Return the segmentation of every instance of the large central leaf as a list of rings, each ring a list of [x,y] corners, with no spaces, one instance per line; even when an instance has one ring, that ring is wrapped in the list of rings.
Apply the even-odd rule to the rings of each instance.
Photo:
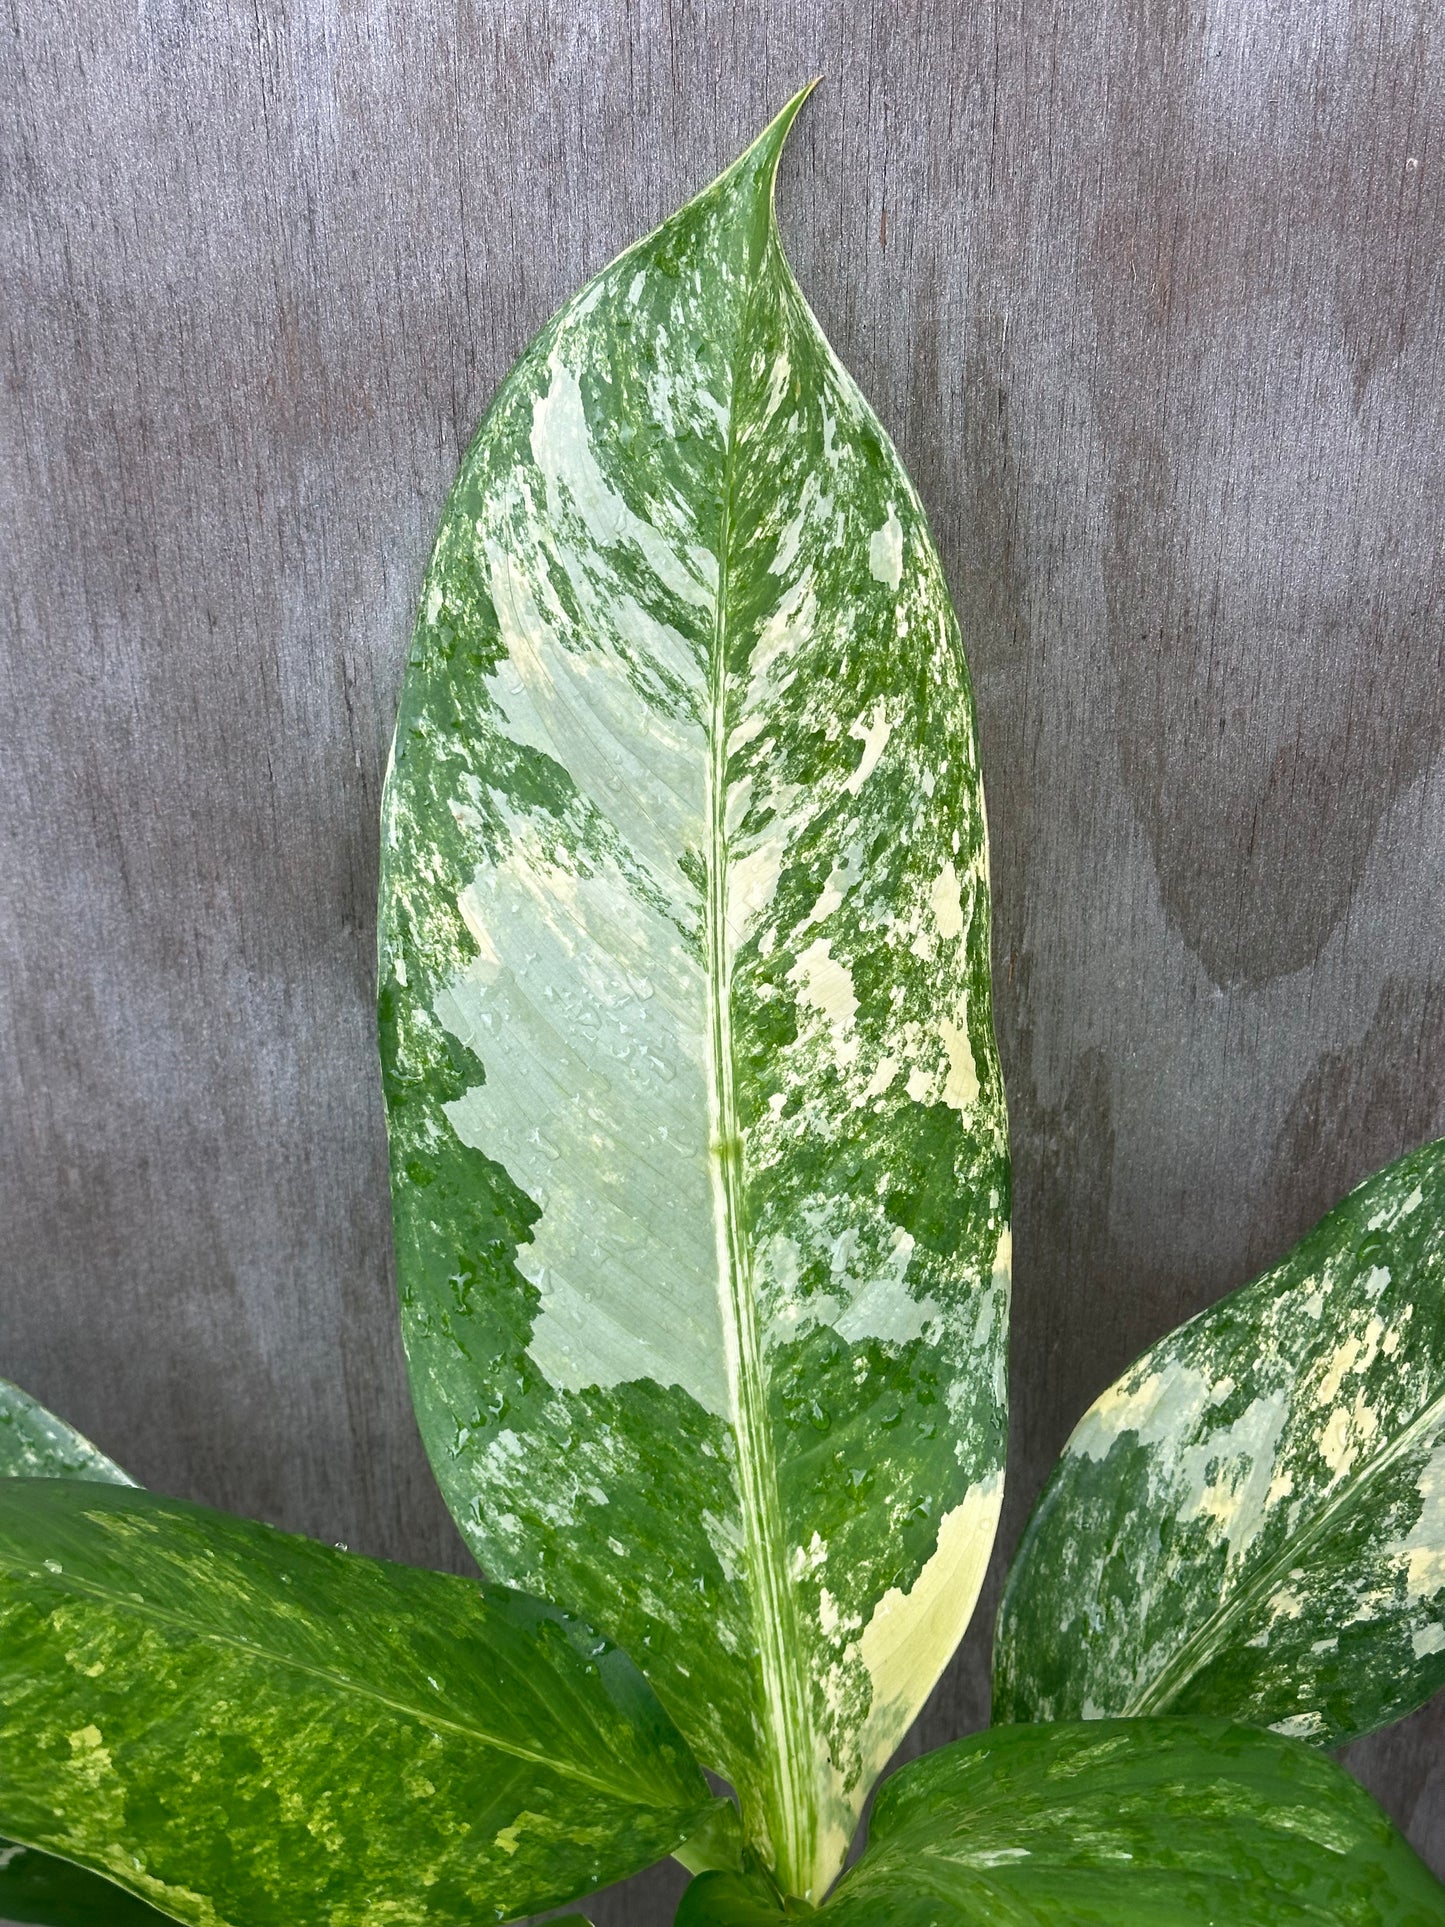
[[[702,1757],[738,1786],[750,1832],[794,1891],[816,1893],[840,1863],[862,1799],[954,1647],[975,1603],[1001,1500],[1009,1206],[1005,1118],[990,1015],[987,855],[970,686],[940,567],[917,498],[885,434],[824,340],[783,259],[772,215],[773,170],[797,101],[719,181],[595,280],[555,318],[508,378],[468,456],[437,540],[403,700],[384,815],[382,1018],[405,1330],[421,1424],[448,1501],[487,1571],[580,1610],[632,1651]]]

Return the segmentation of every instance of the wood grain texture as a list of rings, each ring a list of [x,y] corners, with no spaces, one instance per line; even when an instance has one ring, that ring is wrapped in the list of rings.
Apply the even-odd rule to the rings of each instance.
[[[784,161],[780,211],[791,258],[825,328],[895,436],[934,520],[978,686],[997,886],[996,982],[1016,1155],[1015,1412],[1001,1560],[1073,1419],[1147,1341],[1263,1266],[1367,1170],[1445,1128],[1445,571],[1440,504],[1445,497],[1445,48],[1436,11],[1408,0],[1040,6],[740,0],[645,5],[297,0],[252,5],[11,0],[4,16],[0,305],[5,335],[0,997],[0,1366],[149,1484],[390,1555],[456,1568],[463,1559],[414,1436],[396,1336],[371,1005],[378,787],[422,564],[463,445],[506,367],[567,294],[735,154],[805,76],[825,73]],[[1445,1871],[1445,1708],[1355,1747],[1351,1762]],[[910,1754],[983,1721],[995,1567],[980,1621],[909,1744]],[[602,1925],[664,1923],[682,1875],[666,1868],[597,1906]]]

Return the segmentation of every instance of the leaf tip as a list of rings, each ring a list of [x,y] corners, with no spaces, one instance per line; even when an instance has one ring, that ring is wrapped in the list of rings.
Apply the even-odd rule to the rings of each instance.
[[[822,79],[820,74],[809,80],[793,95],[740,159],[739,166],[751,160],[756,170],[756,178],[770,201],[773,193],[777,165],[791,127],[802,107]]]

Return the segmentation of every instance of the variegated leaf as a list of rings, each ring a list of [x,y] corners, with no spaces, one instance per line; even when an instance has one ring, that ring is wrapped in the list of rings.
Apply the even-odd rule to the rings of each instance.
[[[166,1918],[100,1876],[64,1860],[0,1838],[0,1920],[27,1923],[29,1927],[150,1927]],[[79,1433],[10,1382],[0,1378],[0,1477],[64,1477],[126,1486],[134,1481]],[[0,1659],[0,1693],[3,1689],[3,1663]]]
[[[601,274],[552,321],[505,382],[465,462],[436,542],[401,708],[384,812],[381,1007],[404,1326],[419,1417],[443,1490],[484,1569],[580,1610],[634,1653],[701,1757],[738,1787],[750,1833],[795,1892],[816,1892],[841,1862],[860,1805],[971,1616],[994,1531],[1002,1485],[1009,1186],[1003,1098],[990,1020],[988,862],[970,686],[943,577],[919,502],[885,434],[823,337],[784,262],[772,215],[772,176],[797,101],[719,181]]]
[[[1007,1583],[995,1648],[995,1719],[1040,1720],[1165,1711],[1224,1713],[1334,1746],[1407,1713],[1445,1683],[1445,1140],[1401,1159],[1360,1186],[1272,1270],[1158,1342],[1096,1402],[1075,1430],[1029,1524]]]
[[[993,1729],[925,1756],[887,1781],[872,1812],[868,1849],[814,1919],[820,1927],[1204,1927],[1445,1927],[1445,1892],[1363,1789],[1331,1762],[1296,1741],[1216,1720],[1169,1718]],[[786,1927],[790,1912],[761,1878],[708,1873],[691,1884],[678,1911],[678,1927]]]
[[[9,1381],[0,1378],[0,1477],[67,1477],[126,1485],[135,1483],[124,1472],[79,1433]]]
[[[145,1492],[71,1480],[4,1479],[0,1487],[0,1824],[13,1839],[85,1865],[193,1927],[286,1927],[312,1918],[335,1927],[438,1927],[513,1919],[634,1873],[676,1847],[716,1807],[701,1773],[631,1662],[603,1639],[532,1598],[448,1576],[396,1566]]]

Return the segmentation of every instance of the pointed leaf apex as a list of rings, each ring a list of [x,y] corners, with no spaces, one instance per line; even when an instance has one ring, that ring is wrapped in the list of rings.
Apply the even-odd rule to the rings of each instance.
[[[771,207],[778,162],[794,120],[822,77],[818,75],[800,88],[726,173],[736,176],[751,174],[760,200],[766,200]]]
[[[404,1313],[421,1425],[452,1509],[493,1578],[545,1584],[646,1665],[692,1747],[736,1790],[746,1835],[794,1893],[820,1899],[843,1864],[863,1801],[961,1637],[981,1587],[1001,1503],[1009,1247],[1006,1119],[988,1001],[988,861],[971,692],[954,613],[919,499],[884,431],[826,341],[788,268],[771,213],[773,173],[803,89],[725,174],[612,264],[554,318],[506,381],[455,485],[427,578],[386,797],[382,916],[389,959],[383,1032]],[[887,1479],[814,1476],[820,1436],[841,1419],[858,1440],[886,1430]],[[837,1284],[790,1321],[792,1253]],[[806,1409],[784,1396],[801,1355],[818,1360]],[[653,1636],[652,1595],[667,1603],[668,1639]],[[766,1172],[765,1222],[748,1216]],[[860,1154],[888,1183],[858,1182]]]
[[[804,104],[822,80],[823,75],[816,75],[805,83],[786,104],[766,130],[761,138],[765,139],[774,135],[780,150],[794,120]]]

